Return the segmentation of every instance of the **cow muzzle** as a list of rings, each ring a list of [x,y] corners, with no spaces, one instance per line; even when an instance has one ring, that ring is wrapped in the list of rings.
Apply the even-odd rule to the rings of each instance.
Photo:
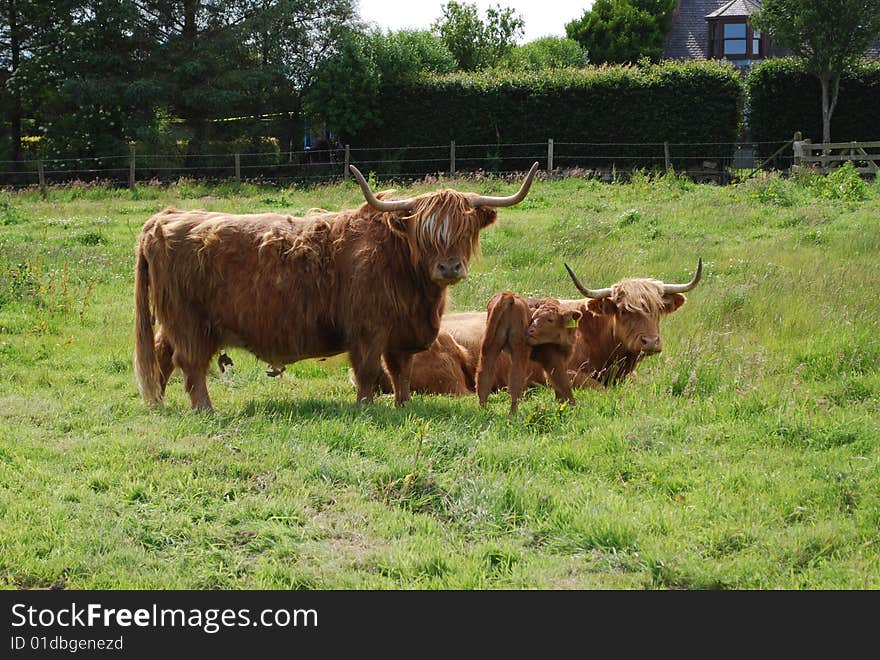
[[[662,350],[662,342],[659,335],[641,335],[639,338],[639,348],[642,353],[651,354],[660,353]]]
[[[536,336],[537,332],[535,328],[530,326],[526,331],[526,344],[532,346],[537,345],[537,340]]]
[[[467,267],[461,259],[456,257],[437,261],[433,269],[432,278],[435,282],[442,284],[454,284],[464,279],[467,274]]]

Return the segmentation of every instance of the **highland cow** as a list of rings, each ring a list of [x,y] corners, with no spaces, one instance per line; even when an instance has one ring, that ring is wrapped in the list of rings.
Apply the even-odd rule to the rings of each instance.
[[[370,402],[384,360],[399,405],[409,399],[412,355],[431,346],[438,333],[448,287],[466,277],[471,258],[478,252],[480,232],[496,220],[496,208],[517,204],[526,196],[538,166],[535,162],[518,192],[508,197],[489,197],[447,189],[407,199],[388,200],[386,194],[374,195],[360,171],[351,167],[367,202],[356,209],[336,212],[315,212],[299,217],[268,213],[246,215],[166,209],[147,220],[138,238],[135,278],[135,372],[142,397],[149,403],[161,403],[171,371],[179,367],[193,408],[212,410],[206,377],[213,356],[224,347],[243,347],[278,370],[294,361],[348,352],[357,384],[357,401]]]

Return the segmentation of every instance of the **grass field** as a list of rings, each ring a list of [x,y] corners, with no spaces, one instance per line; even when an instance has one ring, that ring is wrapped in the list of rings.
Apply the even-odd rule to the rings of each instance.
[[[663,320],[664,352],[645,361],[632,380],[608,391],[577,391],[578,406],[560,409],[548,389],[529,390],[517,417],[507,418],[508,396],[499,392],[482,411],[474,398],[418,396],[398,410],[387,396],[371,406],[356,406],[344,358],[297,363],[276,380],[249,353],[230,351],[236,366],[231,374],[212,373],[209,384],[217,415],[192,414],[178,374],[169,385],[166,406],[149,410],[138,397],[131,369],[133,306],[133,247],[138,230],[149,215],[167,205],[230,211],[340,209],[363,201],[355,184],[303,189],[195,185],[111,191],[88,187],[0,194],[0,584],[6,588],[455,589],[880,589],[880,183],[865,183],[845,171],[829,179],[769,177],[730,187],[697,185],[673,176],[610,185],[579,178],[536,182],[524,203],[501,211],[498,224],[483,233],[483,255],[450,297],[453,310],[482,309],[491,294],[507,288],[533,295],[577,296],[561,265],[571,263],[588,286],[606,286],[627,275],[687,282],[702,255],[705,275],[682,309]],[[441,182],[463,190],[506,195],[517,183],[490,180]],[[401,192],[419,193],[437,186],[421,183]]]

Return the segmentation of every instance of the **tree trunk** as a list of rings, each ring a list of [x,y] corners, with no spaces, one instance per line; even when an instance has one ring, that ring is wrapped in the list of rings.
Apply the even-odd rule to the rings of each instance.
[[[208,132],[207,121],[204,115],[204,110],[194,110],[188,103],[182,114],[187,126],[193,131],[187,150],[188,155],[205,153]],[[197,19],[201,5],[201,0],[184,0],[183,6],[184,14],[183,36],[185,57],[195,53],[199,46],[198,42],[199,36]],[[187,159],[187,164],[195,165],[200,159]]]
[[[10,136],[13,160],[19,162],[23,160],[23,154],[21,141],[22,109],[21,98],[16,85],[10,86],[11,106],[9,113],[10,127]],[[8,18],[10,33],[11,70],[13,77],[20,66],[21,44],[15,0],[8,0]]]
[[[828,74],[823,73],[820,77],[821,89],[823,138],[822,136],[822,143],[830,143],[830,89],[829,78]]]
[[[831,142],[831,120],[838,101],[840,81],[840,74],[833,74],[829,71],[825,71],[819,77],[822,90],[822,111],[823,133],[823,143],[827,143]]]

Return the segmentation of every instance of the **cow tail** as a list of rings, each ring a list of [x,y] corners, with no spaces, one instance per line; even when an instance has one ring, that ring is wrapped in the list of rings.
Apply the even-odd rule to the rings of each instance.
[[[135,376],[140,394],[148,404],[156,404],[161,403],[163,398],[158,362],[156,357],[154,331],[149,299],[150,276],[147,261],[143,251],[143,246],[139,246],[138,250],[135,277],[135,348],[133,364]]]
[[[508,310],[514,305],[514,300],[513,295],[505,292],[495,297],[495,304],[489,306],[487,318],[487,326],[484,335],[484,339],[498,336],[500,329],[500,325],[508,313]]]

